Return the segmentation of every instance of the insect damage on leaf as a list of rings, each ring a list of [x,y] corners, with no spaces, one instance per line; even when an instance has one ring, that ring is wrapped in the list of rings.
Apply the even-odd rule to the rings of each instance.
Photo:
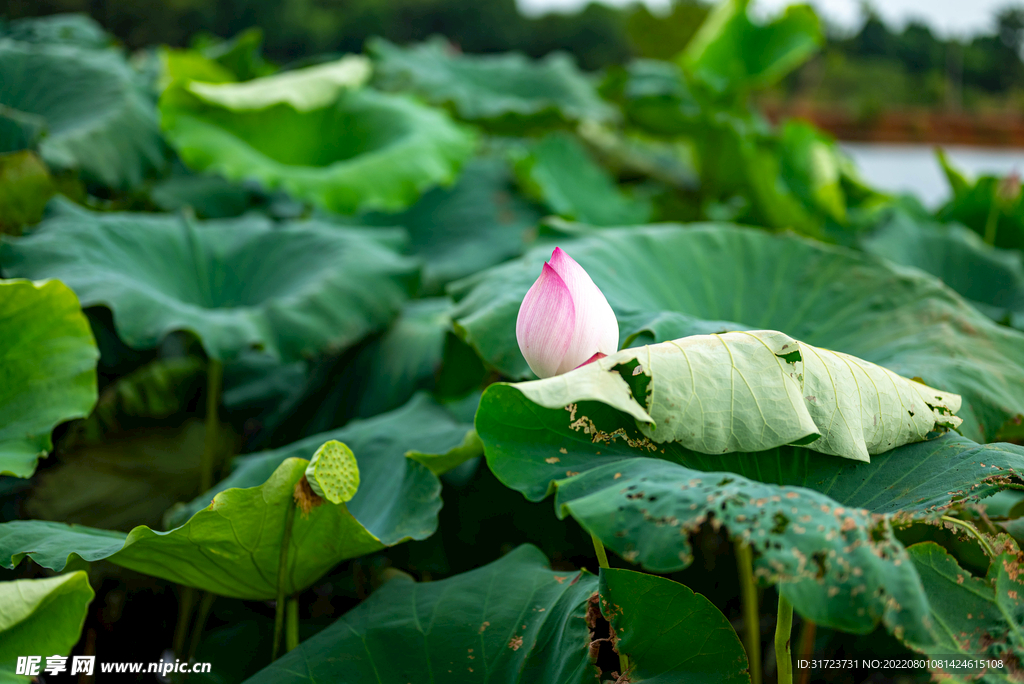
[[[617,674],[619,667],[619,662],[617,646],[618,638],[614,628],[601,611],[599,592],[595,592],[588,598],[585,618],[589,631],[589,651],[590,657],[598,669],[600,674],[607,673]],[[629,679],[620,681],[628,683]]]

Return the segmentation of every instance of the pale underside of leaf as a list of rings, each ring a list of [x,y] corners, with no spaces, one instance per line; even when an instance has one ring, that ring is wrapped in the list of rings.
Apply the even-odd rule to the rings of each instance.
[[[699,335],[622,351],[561,376],[514,385],[532,402],[548,408],[569,407],[574,429],[597,431],[583,416],[577,418],[571,408],[577,402],[591,400],[603,402],[634,417],[645,436],[656,443],[675,442],[700,453],[754,452],[794,443],[819,452],[865,462],[873,455],[913,442],[924,440],[961,422],[953,415],[960,407],[960,397],[911,381],[883,368],[848,355],[817,348],[774,331],[745,331],[711,335]],[[646,397],[637,398],[619,371],[636,361],[632,376],[642,374],[650,379]]]
[[[187,89],[205,102],[237,111],[265,109],[277,104],[289,104],[298,111],[310,111],[331,104],[343,89],[361,87],[369,78],[372,69],[368,58],[358,55],[350,55],[333,62],[244,82],[218,84],[195,81],[188,83]]]

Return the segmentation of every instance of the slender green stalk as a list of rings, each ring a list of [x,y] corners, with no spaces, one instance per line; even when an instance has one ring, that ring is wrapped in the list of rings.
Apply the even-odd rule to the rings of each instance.
[[[761,684],[762,680],[761,659],[761,642],[759,630],[760,617],[757,590],[753,574],[753,555],[749,545],[742,541],[735,541],[735,550],[741,593],[745,627],[744,638],[752,684]]]
[[[600,567],[603,568],[609,568],[609,565],[605,548],[599,538],[595,535],[591,535],[593,543]]]
[[[275,624],[272,651],[272,661],[277,659],[280,652],[286,605],[286,595],[285,588],[288,554],[296,506],[294,500],[290,500],[288,506],[280,550],[277,584],[277,598],[275,610]]]
[[[195,600],[196,590],[191,587],[182,587],[179,597],[178,610],[178,619],[172,644],[175,655],[180,657],[184,657],[184,652],[185,640],[191,620],[192,611]]]
[[[793,684],[793,665],[791,651],[791,637],[793,614],[792,605],[784,598],[780,591],[778,602],[778,616],[775,635],[775,647],[778,675],[778,684]]]
[[[993,196],[987,216],[984,234],[984,241],[990,245],[994,245],[997,232],[1000,210],[999,206],[998,189],[993,192]]]
[[[195,656],[201,641],[202,634],[205,628],[206,623],[213,604],[217,597],[214,593],[208,591],[203,593],[202,599],[200,603],[198,614],[192,632],[192,636],[188,653],[188,660],[191,661]]]
[[[298,595],[293,595],[287,599],[285,639],[285,649],[287,653],[299,645],[299,610]]]
[[[223,365],[220,361],[211,358],[208,362],[207,375],[206,410],[204,453],[202,457],[200,487],[202,492],[208,491],[214,483],[214,472],[217,459],[217,451],[219,431],[218,409],[220,401],[223,372]]]
[[[606,569],[610,569],[605,548],[598,536],[591,534],[592,540],[598,560],[600,568]],[[618,653],[620,668],[620,676],[625,675],[629,669],[629,663],[628,656],[622,653]]]
[[[990,558],[995,558],[996,554],[994,550],[978,529],[974,525],[969,522],[948,516],[941,516],[942,520],[962,528],[972,536],[976,538]]]
[[[816,623],[805,618],[802,621],[800,641],[797,654],[798,658],[803,658],[806,656],[812,656],[814,651],[814,645],[816,634]],[[810,668],[801,668],[799,672],[798,684],[810,684]]]

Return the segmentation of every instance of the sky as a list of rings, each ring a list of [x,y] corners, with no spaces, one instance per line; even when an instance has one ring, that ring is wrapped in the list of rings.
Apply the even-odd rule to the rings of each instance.
[[[876,0],[870,4],[893,26],[902,26],[908,19],[915,18],[923,19],[938,34],[944,36],[969,36],[991,31],[995,11],[1013,2],[1011,0]],[[821,16],[830,22],[849,29],[856,29],[861,21],[860,0],[810,0]],[[517,0],[521,11],[532,16],[552,11],[573,11],[587,4],[590,0]],[[753,0],[754,13],[770,15],[777,13],[787,5],[793,4],[792,0]],[[670,5],[671,0],[642,0],[654,10],[664,9]],[[602,0],[607,4],[622,6],[641,0]]]

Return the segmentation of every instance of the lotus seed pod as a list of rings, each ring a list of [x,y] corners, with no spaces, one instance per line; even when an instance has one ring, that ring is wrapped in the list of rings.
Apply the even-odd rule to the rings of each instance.
[[[334,504],[350,501],[359,487],[359,472],[356,458],[348,446],[336,440],[332,440],[325,443],[316,451],[305,472],[306,478],[312,490],[319,496]]]

